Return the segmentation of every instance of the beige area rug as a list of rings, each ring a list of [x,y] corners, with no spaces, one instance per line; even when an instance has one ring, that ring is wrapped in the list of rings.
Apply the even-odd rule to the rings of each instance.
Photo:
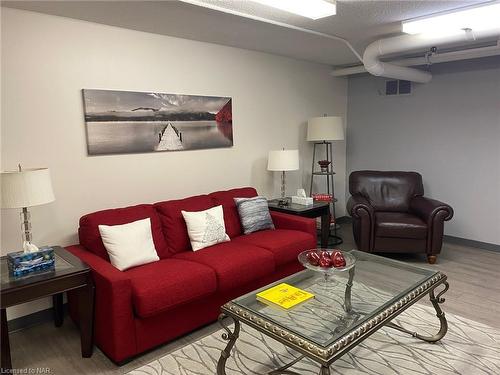
[[[385,326],[331,365],[331,374],[406,374],[462,374],[467,375],[500,374],[500,331],[480,323],[447,313],[449,327],[448,334],[437,344],[427,343]],[[226,366],[227,374],[265,374],[297,358],[298,353],[249,327],[242,324],[242,330]],[[128,373],[132,375],[208,375],[215,374],[216,364],[222,350],[227,343],[221,338],[222,330]],[[393,321],[415,331],[431,334],[437,332],[438,322],[432,307],[415,304]],[[319,368],[317,364],[305,358],[290,369],[300,374],[318,374]],[[442,306],[446,309],[446,303]]]

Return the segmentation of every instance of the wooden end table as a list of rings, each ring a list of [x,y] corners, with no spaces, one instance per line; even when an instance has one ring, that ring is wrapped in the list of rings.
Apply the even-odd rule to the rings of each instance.
[[[326,248],[328,247],[328,241],[330,234],[330,202],[316,201],[311,205],[302,205],[289,202],[286,206],[279,205],[279,199],[268,200],[268,205],[270,210],[308,218],[314,218],[321,217],[321,247]]]
[[[1,297],[0,301],[1,313],[1,370],[8,370],[12,368],[6,311],[8,307],[49,296],[53,296],[54,318],[55,326],[60,327],[63,323],[63,293],[70,290],[75,290],[78,294],[79,318],[82,357],[91,357],[93,350],[94,293],[94,286],[88,266],[62,247],[52,246],[55,251],[55,270],[35,273],[21,277],[10,277],[6,257],[1,257]]]

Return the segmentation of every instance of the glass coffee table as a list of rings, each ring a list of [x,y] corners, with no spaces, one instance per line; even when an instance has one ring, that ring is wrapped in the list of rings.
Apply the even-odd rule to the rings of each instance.
[[[320,368],[319,375],[330,375],[330,365],[336,360],[382,327],[389,327],[409,334],[416,338],[429,342],[436,342],[443,338],[448,330],[445,315],[440,306],[444,301],[443,295],[449,288],[446,275],[441,272],[417,267],[371,254],[354,250],[349,253],[356,257],[356,266],[349,271],[333,275],[331,284],[325,284],[323,274],[310,270],[302,271],[233,300],[222,306],[219,321],[225,331],[222,337],[228,342],[219,359],[217,367],[217,375],[225,375],[225,365],[238,338],[241,322],[295,350],[301,354],[295,361],[269,373],[273,375],[282,374],[295,374],[289,368],[305,357],[317,362]],[[425,336],[390,322],[397,316],[426,295],[430,296],[430,301],[436,311],[440,326],[439,331],[433,336]],[[281,283],[287,283],[312,293],[316,297],[288,310],[268,305],[258,300],[255,294]],[[230,318],[234,323],[234,329],[230,328]]]

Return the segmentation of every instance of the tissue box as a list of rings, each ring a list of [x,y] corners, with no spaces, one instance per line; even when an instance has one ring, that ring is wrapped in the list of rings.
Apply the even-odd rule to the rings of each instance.
[[[54,248],[43,248],[38,251],[31,253],[25,253],[22,251],[7,254],[7,261],[10,275],[15,277],[22,276],[39,271],[47,271],[55,268],[55,263]]]
[[[292,196],[292,203],[296,204],[305,205],[312,205],[313,203],[313,198],[309,197],[306,197]]]

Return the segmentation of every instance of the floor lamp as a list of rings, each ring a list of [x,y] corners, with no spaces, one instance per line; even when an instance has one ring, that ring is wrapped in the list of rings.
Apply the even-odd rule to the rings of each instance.
[[[308,122],[307,133],[307,141],[314,142],[313,147],[312,169],[311,174],[310,194],[312,197],[313,191],[313,184],[314,178],[320,176],[326,178],[326,185],[327,195],[331,195],[332,212],[334,224],[334,233],[333,237],[334,241],[331,245],[337,245],[343,242],[342,238],[337,235],[337,229],[335,207],[336,200],[334,190],[334,175],[333,152],[332,141],[344,140],[344,131],[342,118],[337,116],[312,117]],[[316,152],[324,147],[325,153],[326,163],[322,163],[321,171],[315,171]]]

